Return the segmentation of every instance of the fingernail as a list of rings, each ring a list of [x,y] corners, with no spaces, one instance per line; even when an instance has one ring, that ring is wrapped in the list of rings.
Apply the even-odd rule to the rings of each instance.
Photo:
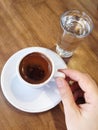
[[[61,88],[63,86],[63,82],[61,78],[57,78],[56,81],[58,87]]]

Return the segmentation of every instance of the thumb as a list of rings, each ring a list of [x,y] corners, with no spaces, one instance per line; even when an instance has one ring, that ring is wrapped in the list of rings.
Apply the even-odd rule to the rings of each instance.
[[[63,105],[64,107],[65,114],[66,116],[69,115],[67,116],[71,115],[71,117],[74,116],[74,113],[75,115],[77,110],[78,112],[78,108],[79,109],[74,100],[74,98],[71,90],[70,87],[66,81],[67,80],[65,80],[62,78],[56,78],[56,82],[61,96]]]

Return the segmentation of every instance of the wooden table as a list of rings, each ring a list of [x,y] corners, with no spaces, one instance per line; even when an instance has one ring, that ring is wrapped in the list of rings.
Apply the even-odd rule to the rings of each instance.
[[[73,68],[90,74],[98,84],[98,1],[96,0],[84,0],[86,1],[80,0],[72,0],[74,1],[66,0],[0,0],[0,71],[1,73],[3,67],[6,62],[10,57],[12,55],[19,50],[27,47],[38,46],[44,47],[52,49],[54,48],[57,40],[57,33],[60,31],[59,28],[60,27],[59,22],[60,15],[65,11],[71,9],[78,9],[84,11],[90,15],[94,22],[94,27],[93,31],[89,37],[83,40],[79,47],[76,49],[75,53],[71,59],[69,60],[68,65],[69,68]],[[65,125],[63,108],[61,103],[54,108],[48,111],[41,113],[36,114],[34,113],[31,114],[18,110],[8,103],[3,94],[0,87],[0,130],[66,130],[66,125]]]

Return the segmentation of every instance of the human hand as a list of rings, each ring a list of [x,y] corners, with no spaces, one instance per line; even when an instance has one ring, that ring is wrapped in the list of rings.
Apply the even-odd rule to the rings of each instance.
[[[98,130],[98,97],[98,87],[92,78],[88,75],[75,70],[67,69],[66,70],[62,70],[63,73],[65,73],[65,75],[74,81],[77,82],[81,89],[83,93],[81,94],[84,96],[85,102],[84,104],[76,104],[74,94],[73,96],[72,90],[68,83],[65,79],[61,78],[56,78],[57,85],[62,99],[63,107],[64,105],[65,119],[67,127],[68,130]],[[73,87],[74,89],[74,86]]]

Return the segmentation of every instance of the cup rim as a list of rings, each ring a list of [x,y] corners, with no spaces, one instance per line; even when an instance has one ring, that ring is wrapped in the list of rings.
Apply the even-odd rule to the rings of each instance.
[[[49,55],[44,52],[41,51],[43,50],[37,50],[33,51],[30,51],[24,54],[20,57],[19,58],[17,62],[16,69],[16,73],[19,79],[24,85],[29,86],[33,88],[41,88],[42,87],[49,82],[52,78],[54,74],[54,70],[55,72],[54,67],[54,63],[52,59]],[[48,58],[51,63],[52,67],[52,71],[50,77],[48,79],[41,83],[37,84],[33,84],[28,82],[24,80],[20,74],[19,69],[20,62],[21,62],[24,57],[32,53],[34,53],[37,52],[43,54],[44,56]]]

